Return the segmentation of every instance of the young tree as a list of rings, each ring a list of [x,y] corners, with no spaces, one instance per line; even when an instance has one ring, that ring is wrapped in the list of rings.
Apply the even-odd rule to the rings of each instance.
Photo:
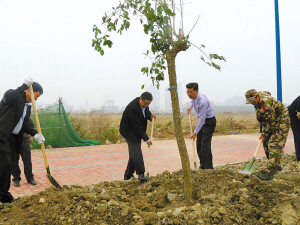
[[[178,0],[179,4],[175,5],[176,0],[121,0],[118,6],[112,8],[112,12],[109,14],[105,13],[102,19],[102,26],[105,26],[106,32],[103,34],[100,28],[94,25],[93,30],[95,37],[92,41],[92,45],[94,49],[104,56],[104,49],[106,46],[111,48],[113,44],[107,32],[116,32],[121,35],[124,30],[127,31],[130,26],[130,19],[129,14],[139,17],[145,34],[150,34],[151,51],[147,50],[145,55],[151,59],[151,67],[142,67],[141,72],[152,79],[153,85],[156,81],[157,88],[159,88],[159,82],[164,80],[164,71],[168,69],[172,106],[174,124],[176,137],[180,155],[184,177],[184,194],[187,199],[192,199],[192,186],[190,164],[187,150],[182,130],[180,111],[177,89],[177,79],[176,74],[175,59],[178,53],[186,50],[192,45],[198,48],[202,54],[201,59],[210,66],[220,70],[220,66],[214,63],[214,59],[225,60],[225,58],[216,54],[212,54],[206,55],[203,50],[204,44],[199,47],[189,42],[189,34],[185,35],[183,31],[182,14],[182,10],[183,0]],[[180,18],[180,24],[177,32],[176,30],[175,19]],[[176,11],[180,13],[176,18]]]

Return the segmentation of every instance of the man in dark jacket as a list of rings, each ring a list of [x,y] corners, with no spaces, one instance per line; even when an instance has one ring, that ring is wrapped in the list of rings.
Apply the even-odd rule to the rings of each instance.
[[[43,90],[40,84],[33,82],[32,78],[27,78],[22,86],[14,90],[11,89],[5,92],[3,97],[0,103],[0,202],[5,203],[10,202],[14,199],[9,191],[10,187],[11,165],[11,152],[19,152],[21,147],[23,137],[23,133],[25,132],[33,136],[36,141],[40,144],[45,140],[42,134],[38,134],[36,130],[29,125],[28,120],[30,116],[31,111],[31,107],[29,103],[31,102],[31,98],[29,88],[31,84],[34,92],[34,98],[37,100],[39,96],[43,94]]]
[[[143,92],[141,96],[136,98],[129,103],[125,109],[122,116],[120,124],[120,132],[122,136],[126,139],[128,145],[129,151],[129,159],[128,163],[127,168],[124,175],[124,180],[130,179],[135,171],[138,176],[138,179],[142,182],[147,181],[147,177],[144,175],[145,169],[143,157],[141,147],[141,138],[146,142],[149,148],[152,142],[146,133],[147,125],[147,120],[152,121],[153,116],[156,120],[156,115],[151,113],[148,107],[152,101],[153,98],[151,93],[147,92]]]
[[[19,153],[17,152],[12,152],[12,165],[11,170],[13,178],[12,180],[15,187],[19,187],[20,185],[21,175],[21,171],[19,165],[19,161],[21,155],[23,163],[24,168],[24,172],[27,182],[32,185],[37,185],[36,181],[34,179],[34,175],[32,171],[31,151],[30,144],[32,141],[32,136],[24,132],[21,148]],[[34,124],[31,118],[30,117],[28,122],[31,127],[34,128]]]
[[[292,103],[288,108],[291,122],[291,126],[294,137],[294,141],[296,153],[297,162],[299,162],[300,160],[300,96],[298,96]]]

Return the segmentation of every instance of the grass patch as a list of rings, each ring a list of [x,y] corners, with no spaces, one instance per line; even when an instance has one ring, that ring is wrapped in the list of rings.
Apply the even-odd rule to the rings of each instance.
[[[108,141],[111,143],[115,143],[122,139],[122,137],[119,132],[119,125],[122,115],[123,114],[104,114],[103,112],[94,110],[88,113],[82,114],[70,114],[70,119],[76,132],[82,139],[86,139],[98,141],[102,144],[104,144]],[[216,115],[217,123],[214,135],[246,134],[249,133],[259,132],[259,124],[254,113],[253,114],[245,113],[220,113]],[[153,132],[153,138],[158,139],[175,139],[174,124],[172,114],[156,114],[157,116]],[[182,125],[182,130],[185,138],[190,138],[190,129],[189,118],[186,113],[182,113],[182,117],[181,121]],[[196,115],[192,113],[192,130],[194,130],[198,121]],[[147,134],[150,136],[151,130],[151,121],[148,122]]]

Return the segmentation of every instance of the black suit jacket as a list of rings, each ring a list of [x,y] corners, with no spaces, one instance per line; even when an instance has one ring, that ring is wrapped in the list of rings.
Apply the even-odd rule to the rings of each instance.
[[[150,139],[146,133],[147,125],[147,120],[151,120],[151,115],[152,115],[148,107],[146,107],[145,112],[145,118],[144,116],[140,105],[139,102],[140,97],[137,97],[128,104],[123,113],[120,124],[120,132],[122,136],[126,139],[133,141],[140,141],[142,138],[145,142],[146,141]]]
[[[26,94],[24,91],[29,87],[25,84],[14,90],[10,89],[11,90],[6,91],[0,103],[0,141],[6,142],[19,121],[23,113],[26,100]],[[28,106],[26,115],[24,119],[22,127],[17,137],[17,152],[21,146],[24,131],[29,134],[33,136],[38,132],[33,128],[29,124],[29,119],[32,107]]]
[[[300,96],[299,96],[290,104],[292,105],[288,106],[289,114],[290,112],[290,117],[294,117],[292,118],[296,120],[297,121],[298,121],[297,118],[297,112],[300,112]],[[300,120],[299,121],[300,123]]]

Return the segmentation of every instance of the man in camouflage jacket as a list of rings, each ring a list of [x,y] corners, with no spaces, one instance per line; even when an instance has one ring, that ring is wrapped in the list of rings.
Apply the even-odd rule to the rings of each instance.
[[[262,92],[258,92],[254,89],[249,89],[245,94],[246,100],[246,104],[250,104],[254,105],[256,112],[257,119],[263,127],[261,135],[259,139],[262,139],[265,152],[266,155],[269,160],[268,168],[272,171],[281,170],[280,163],[281,157],[287,138],[290,125],[290,121],[289,112],[287,108],[279,101],[270,95],[270,93],[266,91]]]

